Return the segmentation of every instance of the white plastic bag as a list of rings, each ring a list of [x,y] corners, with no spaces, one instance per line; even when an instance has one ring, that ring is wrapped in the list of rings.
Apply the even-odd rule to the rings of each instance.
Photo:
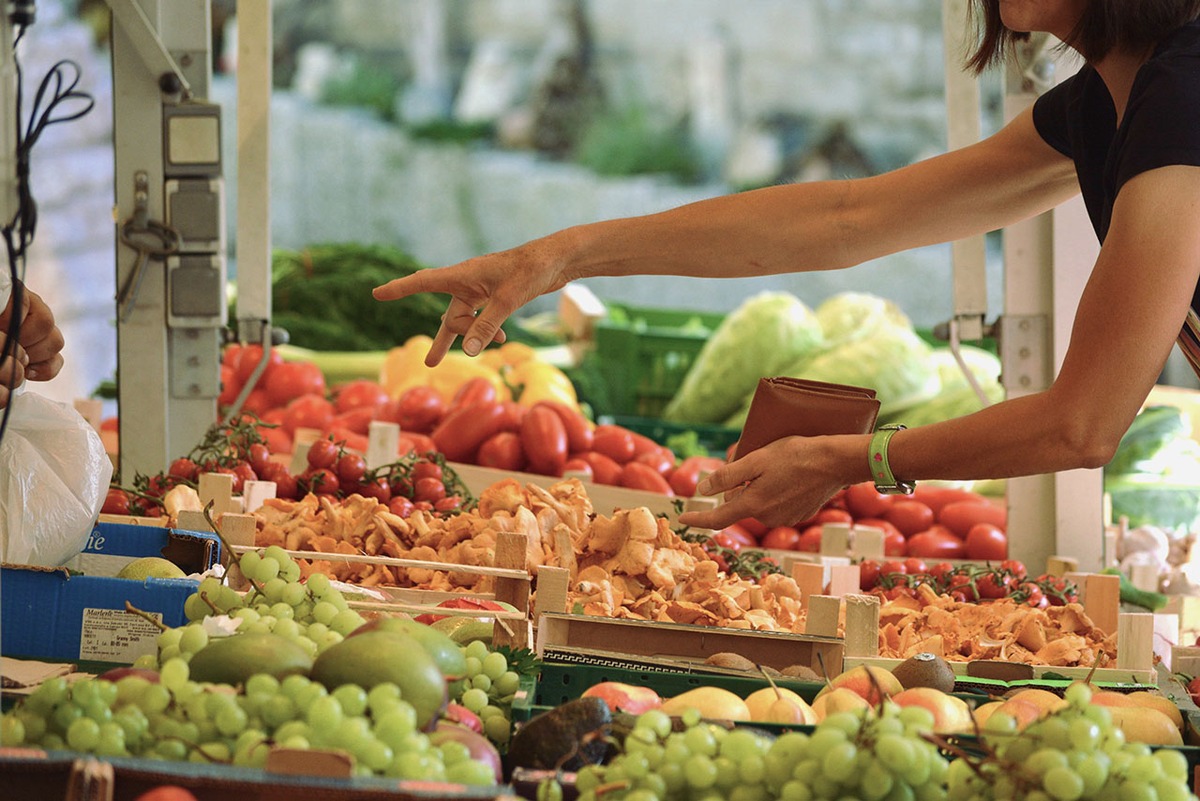
[[[74,408],[21,388],[12,394],[8,425],[0,442],[0,560],[8,563],[58,566],[83,550],[103,503],[114,469],[98,434]]]

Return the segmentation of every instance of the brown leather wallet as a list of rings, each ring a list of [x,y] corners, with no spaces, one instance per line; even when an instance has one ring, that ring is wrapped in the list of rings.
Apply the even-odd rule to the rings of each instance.
[[[874,429],[880,404],[874,389],[788,377],[760,378],[735,453],[735,459],[784,436],[814,436],[830,434],[871,433]]]

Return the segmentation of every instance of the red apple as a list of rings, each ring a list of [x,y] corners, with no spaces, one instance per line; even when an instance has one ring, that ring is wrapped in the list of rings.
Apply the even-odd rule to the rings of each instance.
[[[582,697],[597,697],[604,701],[612,712],[621,711],[636,715],[662,706],[662,699],[653,689],[614,681],[607,681],[593,685],[582,692]]]

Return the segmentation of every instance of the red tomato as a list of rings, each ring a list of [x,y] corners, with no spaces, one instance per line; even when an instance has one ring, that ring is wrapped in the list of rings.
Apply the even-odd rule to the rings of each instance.
[[[275,406],[268,396],[265,390],[257,387],[248,394],[242,406],[242,411],[250,413],[261,419],[264,414]]]
[[[358,491],[362,496],[376,499],[379,503],[388,504],[391,499],[391,492],[390,485],[385,477],[380,476],[359,486]]]
[[[922,502],[900,497],[894,501],[884,514],[884,518],[890,522],[903,534],[908,537],[926,530],[934,523],[934,515],[931,509]]]
[[[659,450],[664,447],[648,436],[631,431],[631,438],[634,444],[634,459],[643,454]]]
[[[1023,580],[1027,575],[1027,569],[1023,562],[1016,560],[1012,560],[1006,559],[1001,562],[999,568],[1019,580]]]
[[[311,394],[325,396],[327,389],[325,378],[319,367],[310,362],[288,362],[277,365],[258,385],[265,389],[274,406],[286,406],[292,399]]]
[[[434,502],[433,509],[437,512],[449,512],[459,510],[462,505],[462,498],[457,495],[449,495]]]
[[[575,457],[568,459],[564,466],[564,476],[573,474],[581,480],[594,482],[595,476],[592,465],[582,458]]]
[[[336,414],[331,423],[331,427],[344,429],[366,437],[370,429],[370,424],[376,417],[377,409],[364,406]]]
[[[901,557],[906,556],[909,552],[906,538],[897,530],[893,529],[884,533],[884,555],[890,557]]]
[[[316,469],[333,467],[339,457],[339,448],[331,439],[323,438],[312,442],[307,453],[307,462],[310,467]]]
[[[885,561],[880,565],[880,572],[881,576],[886,576],[896,574],[907,575],[907,565],[905,561],[893,559]]]
[[[402,495],[398,495],[391,498],[388,503],[389,511],[399,517],[406,518],[413,512],[414,505],[412,500]]]
[[[880,563],[876,560],[866,559],[859,563],[860,573],[860,589],[864,592],[870,591],[878,585],[881,569]]]
[[[1009,589],[1003,578],[994,573],[986,573],[976,578],[976,589],[978,594],[981,599],[990,599],[992,600],[1002,598],[1008,595]],[[970,552],[968,548],[968,558]]]
[[[961,501],[987,502],[984,496],[966,489],[942,486],[926,483],[918,483],[911,498],[922,502],[929,506],[937,516],[943,507],[950,503]]]
[[[735,550],[745,547],[754,547],[758,545],[758,539],[738,523],[734,523],[720,531],[719,536],[723,534],[726,541],[737,543],[737,548],[732,548]],[[733,547],[726,545],[725,547]]]
[[[269,447],[263,443],[252,443],[247,450],[247,460],[251,467],[261,476],[267,468],[267,465],[271,463],[271,453]]]
[[[849,524],[853,522],[853,518],[851,514],[844,509],[827,506],[816,513],[812,521],[817,524],[834,523],[840,523]]]
[[[534,404],[525,415],[520,432],[520,443],[528,461],[529,470],[542,475],[561,476],[567,459],[568,452],[567,447],[568,441],[566,429],[559,414],[552,408],[539,402]]]
[[[283,499],[292,499],[297,500],[301,499],[304,495],[297,477],[284,470],[276,475],[272,480],[276,482],[276,497]]]
[[[621,465],[610,457],[595,451],[587,451],[578,456],[591,466],[594,476],[595,483],[605,485],[615,486],[619,485],[622,471]]]
[[[339,479],[343,484],[356,484],[361,481],[367,471],[367,465],[365,459],[360,453],[347,452],[339,456],[336,463],[336,472]]]
[[[519,433],[529,408],[513,401],[501,401],[500,404],[504,410],[505,414],[502,422],[502,430]]]
[[[964,543],[952,534],[946,534],[932,529],[915,535],[907,540],[907,549],[909,554],[926,559],[961,559],[966,557]]]
[[[429,503],[435,503],[446,497],[446,489],[444,484],[441,480],[430,477],[417,479],[414,483],[413,492],[415,501],[425,501]]]
[[[919,558],[913,557],[905,559],[905,572],[910,575],[922,575],[927,574],[928,570],[926,563]]]
[[[286,406],[283,423],[283,428],[289,435],[293,435],[298,428],[308,428],[323,431],[328,428],[333,419],[334,411],[333,404],[320,394],[306,394],[295,398]]]
[[[568,452],[574,454],[592,450],[594,439],[594,432],[592,424],[576,409],[571,407],[564,403],[555,401],[541,401],[557,412],[562,420],[568,439]]]
[[[755,518],[751,517],[738,521],[738,524],[744,528],[760,540],[766,535],[770,528]],[[725,463],[716,460],[718,466]],[[702,458],[712,458],[710,457],[699,457]],[[792,528],[799,528],[794,526]]]
[[[701,477],[715,470],[725,463],[717,458],[698,455],[684,458],[671,474],[668,480],[675,494],[681,497],[692,497],[696,495],[698,483]],[[760,530],[764,534],[768,528],[754,520],[755,529],[750,529],[752,534]]]
[[[224,407],[232,405],[240,393],[243,383],[237,380],[234,368],[230,366],[222,365],[220,369],[220,392],[217,400],[219,407]]]
[[[112,487],[107,492],[106,497],[101,509],[101,513],[119,515],[130,515],[130,498],[128,492],[120,488]]]
[[[978,523],[989,523],[1004,532],[1006,520],[1006,511],[1005,507],[986,501],[957,501],[945,505],[937,515],[937,522],[943,525],[960,538],[965,538],[971,527]]]
[[[450,404],[451,408],[485,402],[493,403],[498,401],[498,395],[496,385],[490,380],[481,376],[477,376],[468,379],[459,385],[455,392]]]
[[[635,461],[628,461],[621,469],[620,486],[667,495],[673,495],[670,485],[664,477],[652,467],[643,463]]]
[[[411,473],[411,477],[414,482],[423,478],[433,478],[444,482],[445,472],[441,465],[435,461],[425,460],[421,460],[414,464]]]
[[[820,551],[822,530],[820,525],[811,525],[803,530],[800,535],[797,550],[805,552],[816,553]]]
[[[644,451],[635,455],[634,460],[649,466],[668,479],[675,466],[673,454],[665,448],[660,447],[656,449]]]
[[[996,526],[989,523],[984,522],[976,524],[969,529],[965,541],[966,558],[990,561],[1004,561],[1007,557],[1007,538],[1004,532]]]
[[[363,453],[367,450],[369,442],[367,437],[345,428],[334,425],[324,431],[324,435],[342,448]]]
[[[191,482],[196,481],[199,469],[198,465],[190,458],[182,457],[172,461],[168,469],[168,475],[175,478]],[[254,451],[254,445],[252,445],[250,451],[252,455]]]
[[[770,529],[763,537],[760,542],[761,546],[769,549],[792,550],[800,550],[801,532],[790,526],[779,526]]]
[[[428,434],[436,427],[446,412],[446,403],[440,394],[432,386],[413,386],[403,392],[399,398],[388,402],[380,410],[379,419],[399,424],[403,432],[408,433],[414,432]]]
[[[337,495],[340,490],[340,484],[335,473],[331,470],[326,468],[309,469],[298,477],[298,482],[301,487],[307,487],[308,491],[317,495]]]
[[[357,379],[348,382],[338,387],[335,393],[335,407],[340,414],[357,409],[374,409],[382,406],[390,400],[389,396],[385,388],[377,382],[366,379]]]
[[[414,432],[410,432],[406,435],[411,442],[415,453],[424,454],[437,452],[437,447],[431,436]]]
[[[851,485],[846,489],[845,496],[846,509],[856,518],[877,518],[884,517],[885,513],[892,504],[895,496],[885,494],[877,491],[873,482],[868,481]]]
[[[594,430],[592,451],[605,455],[617,463],[622,465],[631,460],[635,454],[636,448],[633,437],[633,432],[620,426],[612,425],[600,425]]]
[[[259,434],[264,440],[268,449],[272,453],[285,454],[293,452],[293,444],[291,436],[281,427],[270,427],[262,426],[257,429]]]
[[[896,535],[903,536],[897,527],[889,521],[884,519],[864,518],[855,521],[853,525],[853,529],[866,528],[873,528],[882,530],[884,534],[885,540]]]
[[[510,471],[520,471],[524,469],[526,464],[526,459],[521,443],[521,438],[517,433],[510,431],[502,431],[485,440],[481,445],[476,455],[476,463],[481,466]]]
[[[480,445],[487,439],[501,430],[505,413],[501,405],[494,402],[483,402],[454,408],[446,415],[434,430],[431,436],[436,448],[450,461],[472,463]]]
[[[240,348],[236,355],[236,364],[233,365],[238,383],[243,385],[248,381],[255,370],[263,359],[263,347],[259,344],[250,344]],[[263,373],[258,379],[257,386],[264,386],[278,368],[284,364],[282,356],[278,351],[272,349],[267,358],[267,364]]]

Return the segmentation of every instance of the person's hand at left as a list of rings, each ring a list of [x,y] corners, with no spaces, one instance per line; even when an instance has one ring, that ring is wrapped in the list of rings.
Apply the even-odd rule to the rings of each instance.
[[[768,527],[792,525],[813,515],[846,484],[843,478],[820,466],[830,460],[820,441],[831,438],[786,437],[767,445],[713,471],[698,486],[698,495],[723,496],[723,502],[711,510],[685,512],[678,517],[681,524],[694,527],[720,530],[742,519],[754,517]]]
[[[18,313],[20,321],[18,344],[24,351],[24,364],[23,379],[38,381],[49,381],[59,374],[64,364],[61,352],[65,344],[64,336],[56,323],[52,311],[40,296],[26,289],[22,292],[22,303]],[[0,314],[0,332],[6,331],[14,312],[11,299],[8,305]],[[9,364],[10,369],[0,381],[7,383],[12,370]]]

